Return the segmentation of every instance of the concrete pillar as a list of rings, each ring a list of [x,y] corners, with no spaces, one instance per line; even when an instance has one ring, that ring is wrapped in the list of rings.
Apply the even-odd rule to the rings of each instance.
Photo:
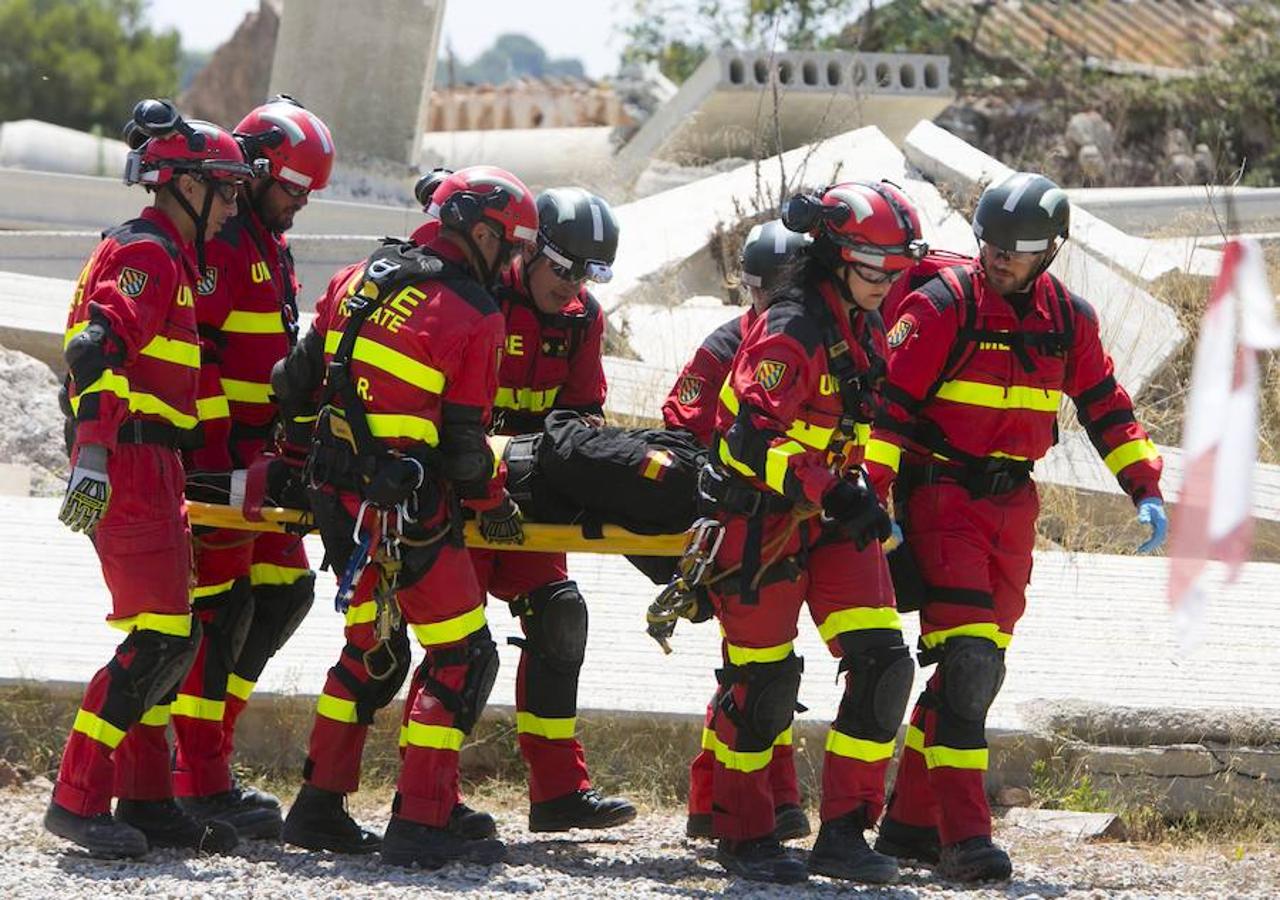
[[[340,160],[354,157],[379,159],[409,166],[417,161],[423,116],[430,96],[446,0],[286,0],[279,30],[269,90],[294,94],[326,121],[332,131]]]

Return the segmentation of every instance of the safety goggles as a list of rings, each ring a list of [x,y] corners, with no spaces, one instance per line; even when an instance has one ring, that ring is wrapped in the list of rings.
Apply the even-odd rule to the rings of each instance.
[[[869,284],[877,285],[894,283],[903,275],[905,270],[900,269],[891,271],[855,262],[850,262],[849,266],[860,279]]]
[[[224,203],[230,204],[236,202],[240,188],[244,182],[236,179],[227,179],[207,177],[201,177],[201,181],[205,183],[210,190],[217,194]]]
[[[990,254],[992,258],[1017,263],[1028,263],[1035,262],[1046,250],[1022,251],[1004,249],[986,241],[981,241],[982,252]]]
[[[551,272],[563,282],[571,284],[580,284],[586,281],[597,283],[606,283],[612,280],[613,274],[610,264],[602,261],[594,260],[573,260],[548,243],[543,242],[540,252],[547,259]]]
[[[289,197],[295,199],[301,199],[307,197],[310,192],[310,188],[299,186],[279,179],[275,179],[276,185]]]

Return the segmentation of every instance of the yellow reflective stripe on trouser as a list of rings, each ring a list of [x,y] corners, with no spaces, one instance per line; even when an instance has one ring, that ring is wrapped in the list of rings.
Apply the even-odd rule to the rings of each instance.
[[[172,714],[188,718],[212,721],[220,721],[224,718],[225,702],[221,700],[213,700],[192,695],[179,693],[172,704]]]
[[[359,604],[348,606],[345,617],[345,626],[353,626],[373,622],[377,616],[377,603],[374,599]]]
[[[542,390],[536,390],[529,388],[518,388],[498,387],[493,406],[497,407],[521,411],[542,412],[551,408],[557,399],[560,387],[556,386]]]
[[[895,747],[895,741],[879,742],[856,738],[844,734],[832,728],[828,733],[825,750],[838,756],[868,762],[877,762],[891,758]]]
[[[197,343],[172,339],[157,335],[140,350],[140,354],[190,368],[200,368],[201,362],[200,349]]]
[[[1046,412],[1056,412],[1060,406],[1062,394],[1060,390],[1049,390],[1025,386],[1007,386],[960,380],[945,382],[936,393],[936,398],[963,404],[999,409],[1023,409]]]
[[[818,628],[819,634],[824,641],[828,641],[840,634],[849,632],[876,629],[889,629],[901,631],[901,619],[895,607],[855,607],[836,611],[824,619]]]
[[[908,726],[905,742],[906,747],[921,753],[924,757],[927,768],[931,769],[945,767],[975,770],[987,770],[989,761],[989,752],[987,748],[975,749],[960,749],[937,745],[925,747],[923,732],[915,726]]]
[[[902,450],[898,445],[873,437],[867,444],[865,455],[865,460],[883,465],[895,472],[899,471]]]
[[[252,563],[250,570],[250,576],[251,584],[255,586],[268,585],[292,585],[310,574],[310,570],[305,568],[281,566],[267,563]]]
[[[383,371],[409,384],[434,394],[443,394],[446,382],[445,375],[440,371],[396,350],[364,337],[357,337],[353,345],[352,359]],[[343,335],[342,330],[331,330],[326,334],[324,350],[326,354],[333,355],[337,350]]]
[[[937,647],[945,643],[949,638],[962,636],[986,638],[992,641],[999,648],[1003,649],[1008,647],[1012,639],[1012,633],[1002,633],[996,623],[973,623],[936,631],[921,635],[920,640],[922,648],[931,649]]]
[[[270,384],[223,378],[221,382],[223,390],[227,399],[235,402],[264,404],[269,403],[272,389]]]
[[[219,395],[218,396],[206,397],[197,399],[196,406],[198,419],[203,422],[229,418],[230,412],[227,396]]]
[[[781,661],[791,655],[794,647],[793,641],[782,645],[777,645],[761,648],[749,648],[726,643],[726,650],[729,662],[733,665],[745,665],[751,663],[769,663]]]
[[[321,693],[317,705],[317,713],[321,716],[342,723],[352,724],[357,722],[356,702]]]
[[[487,626],[484,607],[482,605],[455,617],[438,623],[412,624],[414,633],[421,645],[425,647],[448,644],[459,641]]]
[[[167,726],[171,719],[171,708],[170,704],[157,704],[146,711],[139,721],[139,724],[147,726],[160,727]]]
[[[455,751],[459,751],[463,743],[465,736],[461,730],[447,726],[431,725],[410,721],[407,727],[405,736],[407,745],[424,748]]]
[[[228,676],[226,687],[226,693],[243,701],[248,701],[256,685],[256,682],[247,680],[233,673]]]
[[[126,732],[120,729],[96,715],[82,708],[78,710],[73,725],[73,731],[82,733],[91,739],[112,749],[116,748],[124,739]]]
[[[230,591],[235,583],[235,579],[224,582],[208,585],[198,585],[193,590],[192,597],[196,600],[218,595]]]
[[[1160,459],[1159,453],[1152,441],[1146,438],[1129,441],[1119,446],[1106,455],[1104,462],[1111,473],[1116,476],[1126,467],[1139,461]]]
[[[121,619],[109,619],[108,624],[112,627],[125,631],[148,630],[180,637],[189,637],[191,633],[191,614],[170,614],[142,613],[132,617]]]
[[[221,326],[221,330],[226,333],[259,334],[284,334],[284,327],[279,311],[265,312],[232,311]]]
[[[159,416],[183,431],[195,428],[198,423],[197,417],[179,411],[154,395],[148,393],[132,390],[127,377],[108,370],[102,373],[98,379],[71,398],[72,411],[77,413],[81,401],[84,397],[94,393],[111,393],[127,403],[131,412],[149,414]]]
[[[554,740],[566,740],[574,737],[576,724],[576,717],[561,718],[543,718],[527,712],[517,712],[517,734],[527,734]]]
[[[794,737],[794,730],[792,726],[788,726],[773,742],[773,747],[784,746],[789,746],[793,745]],[[714,750],[716,740],[715,731],[704,726],[701,739],[701,749]]]
[[[712,746],[708,748],[713,752],[717,761],[727,769],[747,773],[758,771],[767,767],[771,761],[773,756],[772,746],[762,751],[735,751],[729,748],[712,733]]]

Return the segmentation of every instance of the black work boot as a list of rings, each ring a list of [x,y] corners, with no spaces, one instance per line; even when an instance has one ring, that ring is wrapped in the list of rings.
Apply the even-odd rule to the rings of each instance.
[[[190,816],[200,822],[216,819],[226,822],[234,827],[241,838],[274,839],[279,838],[283,823],[280,802],[274,795],[252,788],[246,788],[234,783],[228,791],[205,796],[177,798],[179,806]]]
[[[873,850],[867,843],[864,834],[866,816],[861,808],[845,816],[822,823],[808,861],[809,873],[870,884],[889,884],[898,881],[899,873],[896,860]]]
[[[783,804],[775,808],[775,825],[773,836],[777,841],[785,841],[805,837],[811,833],[811,826],[803,809],[798,804]],[[712,818],[711,813],[693,813],[688,816],[686,826],[686,836],[699,839],[713,839]]]
[[[148,852],[149,846],[146,835],[138,829],[115,819],[109,812],[91,816],[80,816],[51,801],[44,817],[44,827],[50,832],[85,849],[93,856],[108,859],[131,858],[141,856]]]
[[[749,880],[788,884],[798,883],[808,880],[804,862],[771,836],[742,841],[720,840],[715,855],[716,859],[728,873]]]
[[[981,835],[942,847],[939,862],[933,871],[941,878],[961,882],[974,882],[992,880],[1004,880],[1011,877],[1012,867],[1010,858],[1006,852],[994,844],[989,836]]]
[[[116,802],[115,819],[142,831],[151,847],[189,848],[206,853],[225,853],[235,848],[240,840],[233,826],[219,820],[198,822],[182,810],[173,799],[159,800],[137,800],[121,799]]]
[[[393,815],[386,829],[381,848],[381,859],[387,864],[406,867],[417,865],[427,869],[437,869],[452,861],[463,861],[486,866],[500,862],[505,858],[505,844],[493,838],[471,839],[463,837],[446,827],[435,827],[415,822]]]
[[[378,835],[360,826],[347,812],[345,794],[324,790],[309,784],[303,784],[285,819],[281,835],[284,842],[311,850],[327,850],[334,853],[353,854],[368,854],[377,851],[382,841]]]
[[[637,809],[628,801],[619,797],[603,797],[594,787],[573,792],[554,799],[531,804],[529,819],[529,830],[533,832],[556,832],[568,830],[572,828],[605,829],[632,821],[637,816]]]
[[[901,862],[932,866],[938,864],[940,853],[940,841],[938,831],[934,826],[914,826],[899,822],[886,816],[881,822],[874,848],[876,852],[897,858]]]
[[[486,812],[476,810],[460,802],[453,808],[445,828],[454,834],[467,840],[482,840],[496,837],[497,830],[494,818]]]

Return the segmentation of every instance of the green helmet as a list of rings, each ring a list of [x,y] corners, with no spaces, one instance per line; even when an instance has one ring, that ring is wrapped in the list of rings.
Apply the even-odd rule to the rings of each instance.
[[[603,199],[581,188],[564,187],[549,189],[538,195],[536,202],[539,218],[537,245],[539,255],[545,256],[561,276],[571,280],[589,280],[602,283],[610,281],[619,237],[619,226],[608,203]]]
[[[973,220],[973,233],[981,241],[1010,252],[1040,252],[1050,249],[1058,238],[1065,240],[1069,236],[1070,208],[1066,193],[1049,178],[1035,173],[1017,172],[986,189],[981,196]]]

